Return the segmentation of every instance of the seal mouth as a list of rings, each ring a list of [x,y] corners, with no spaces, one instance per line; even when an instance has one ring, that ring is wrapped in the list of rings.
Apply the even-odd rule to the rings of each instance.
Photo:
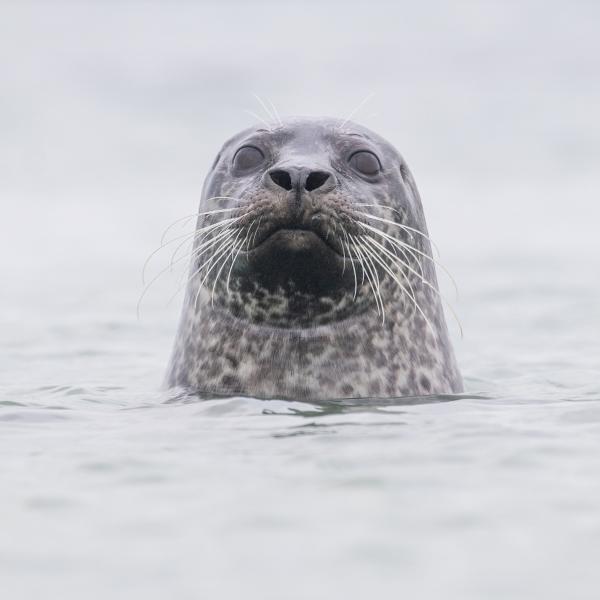
[[[305,252],[315,249],[321,251],[326,250],[334,254],[341,259],[345,257],[341,243],[331,233],[323,235],[323,233],[313,228],[300,225],[290,224],[286,224],[268,230],[256,240],[255,244],[247,251],[247,255],[271,245],[283,246],[292,251]]]

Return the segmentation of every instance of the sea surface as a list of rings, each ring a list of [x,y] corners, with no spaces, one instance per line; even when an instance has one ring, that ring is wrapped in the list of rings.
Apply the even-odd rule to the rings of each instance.
[[[306,3],[6,2],[0,6],[1,82],[0,120],[0,596],[9,599],[219,599],[302,600],[378,598],[477,600],[598,599],[600,582],[600,223],[600,42],[596,32],[600,10],[595,3],[525,3]],[[406,156],[421,191],[431,233],[459,287],[458,297],[440,272],[441,287],[461,319],[464,336],[447,315],[467,391],[458,396],[307,403],[249,398],[202,400],[161,388],[177,325],[181,296],[172,299],[181,271],[160,277],[144,297],[137,318],[142,266],[171,222],[196,210],[203,178],[223,140],[255,120],[246,110],[268,118],[253,92],[271,99],[282,114],[350,115],[389,138]],[[170,263],[168,248],[149,262],[149,279]]]

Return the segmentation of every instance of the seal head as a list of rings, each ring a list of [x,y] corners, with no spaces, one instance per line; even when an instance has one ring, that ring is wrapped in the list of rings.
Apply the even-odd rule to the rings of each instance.
[[[219,153],[205,183],[197,223],[185,303],[167,379],[168,384],[210,394],[317,400],[350,397],[390,397],[462,392],[462,384],[447,332],[422,205],[412,176],[402,157],[388,142],[362,126],[334,119],[292,118],[272,127],[246,129],[228,141]]]

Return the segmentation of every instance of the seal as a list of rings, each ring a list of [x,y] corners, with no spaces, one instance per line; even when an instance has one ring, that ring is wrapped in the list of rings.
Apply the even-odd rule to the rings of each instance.
[[[403,158],[388,142],[363,126],[337,119],[295,117],[271,126],[248,128],[224,143],[205,181],[193,242],[190,271],[180,323],[167,376],[167,384],[207,395],[243,395],[264,398],[307,400],[417,396],[460,392],[463,388],[448,333],[437,282],[436,271],[421,201],[413,178]]]

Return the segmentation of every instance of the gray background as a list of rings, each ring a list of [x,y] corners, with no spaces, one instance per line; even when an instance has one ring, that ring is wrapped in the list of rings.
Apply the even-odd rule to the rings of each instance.
[[[373,95],[354,118],[389,138],[407,158],[418,180],[432,232],[452,268],[458,260],[493,255],[535,255],[550,259],[599,251],[595,230],[600,213],[598,198],[600,139],[600,42],[597,33],[599,5],[593,2],[237,2],[5,2],[1,5],[0,34],[0,190],[3,206],[1,263],[12,287],[26,285],[31,276],[49,285],[58,271],[85,263],[103,269],[107,282],[118,270],[135,268],[158,243],[161,230],[173,220],[195,210],[204,175],[223,140],[254,120],[244,110],[262,112],[252,93],[271,99],[282,114],[349,115],[366,96]]]

